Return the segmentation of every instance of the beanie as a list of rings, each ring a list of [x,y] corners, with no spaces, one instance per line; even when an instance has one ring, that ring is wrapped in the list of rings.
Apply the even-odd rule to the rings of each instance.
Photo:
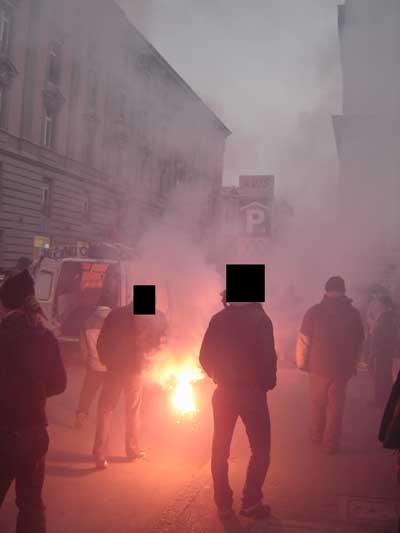
[[[326,283],[325,288],[326,292],[338,292],[345,293],[346,291],[344,279],[339,276],[334,276],[329,279]]]

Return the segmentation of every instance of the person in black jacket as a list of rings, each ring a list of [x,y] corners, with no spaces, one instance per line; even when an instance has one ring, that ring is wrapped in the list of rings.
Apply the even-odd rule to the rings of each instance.
[[[45,458],[49,442],[45,409],[47,397],[63,393],[66,387],[66,374],[55,337],[43,324],[40,318],[42,310],[34,297],[34,283],[27,270],[6,280],[0,290],[0,299],[2,306],[2,320],[0,324],[0,506],[14,479],[16,488],[16,503],[19,510],[17,521],[17,533],[45,533],[46,529],[45,510],[41,495],[45,476]]]
[[[213,379],[217,386],[213,396],[214,428],[211,463],[214,486],[214,497],[221,518],[227,518],[232,514],[233,494],[228,477],[228,462],[232,438],[236,422],[239,416],[245,425],[252,453],[247,472],[247,477],[243,494],[241,515],[263,519],[271,513],[269,507],[263,504],[262,488],[270,462],[270,422],[266,392],[275,388],[277,359],[275,348],[272,323],[260,303],[237,304],[231,303],[223,310],[213,316],[204,337],[200,351],[200,363],[207,375]]]
[[[329,279],[325,285],[326,292],[322,301],[309,309],[304,316],[298,339],[296,355],[298,368],[309,373],[310,407],[310,440],[316,444],[321,444],[328,455],[337,453],[340,449],[341,432],[347,386],[349,381],[356,373],[364,338],[364,333],[361,315],[346,295],[345,281],[340,277],[334,276]]]
[[[397,483],[400,484],[400,371],[394,384],[389,398],[384,411],[380,426],[378,437],[384,448],[395,450],[397,453],[397,466],[396,464],[397,472]]]
[[[97,469],[107,468],[108,443],[111,427],[112,414],[119,400],[123,390],[126,398],[126,430],[125,447],[128,460],[132,461],[144,457],[145,453],[140,449],[139,438],[141,422],[140,417],[143,379],[142,375],[147,355],[159,347],[166,330],[165,317],[159,310],[155,316],[143,316],[133,315],[132,303],[124,307],[113,309],[105,320],[97,342],[97,349],[100,360],[105,366],[107,370],[103,387],[98,404],[96,432],[93,453]]]

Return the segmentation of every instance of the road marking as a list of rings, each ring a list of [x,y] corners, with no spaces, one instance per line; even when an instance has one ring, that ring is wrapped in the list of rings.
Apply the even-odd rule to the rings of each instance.
[[[399,504],[397,501],[389,499],[381,498],[348,497],[346,498],[342,498],[340,507],[342,519],[346,520],[353,523],[367,522],[368,523],[388,523],[398,521]]]

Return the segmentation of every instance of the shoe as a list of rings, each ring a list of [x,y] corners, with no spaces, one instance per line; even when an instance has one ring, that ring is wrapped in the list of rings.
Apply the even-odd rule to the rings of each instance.
[[[221,520],[227,520],[231,518],[235,515],[234,511],[232,507],[227,507],[225,508],[218,508],[218,515]]]
[[[129,462],[133,462],[146,457],[146,453],[144,451],[140,451],[138,452],[133,452],[127,453],[127,459]]]
[[[74,424],[75,429],[82,429],[85,424],[87,420],[87,414],[83,412],[78,412],[76,415],[75,422],[75,426]]]
[[[95,459],[96,469],[99,470],[104,470],[108,467],[108,463],[106,459]]]
[[[267,518],[270,516],[271,510],[270,506],[260,503],[254,506],[246,508],[242,508],[239,515],[249,518],[253,518],[257,520],[262,520]]]

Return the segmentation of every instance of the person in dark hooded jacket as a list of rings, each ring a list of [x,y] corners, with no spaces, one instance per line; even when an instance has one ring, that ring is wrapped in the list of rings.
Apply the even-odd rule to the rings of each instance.
[[[356,372],[364,338],[364,332],[361,316],[358,310],[352,305],[352,301],[345,295],[345,283],[341,277],[332,277],[327,282],[325,286],[326,293],[322,301],[308,310],[305,314],[298,339],[296,353],[297,365],[299,369],[309,372],[310,397],[311,401],[310,424],[310,438],[315,444],[323,443],[325,450],[330,454],[336,453],[340,447],[341,431],[347,385],[350,379]]]
[[[34,296],[34,283],[27,270],[6,280],[0,290],[0,299],[2,306],[2,319],[0,325],[0,507],[3,502],[7,492],[14,480],[16,488],[16,503],[19,510],[17,521],[17,533],[45,533],[46,529],[45,510],[41,495],[45,474],[45,458],[49,442],[45,406],[48,397],[62,393],[66,387],[66,374],[55,337],[43,324],[41,320],[42,311]]]
[[[260,303],[233,303],[227,304],[224,292],[222,302],[225,308],[212,317],[201,345],[199,361],[207,375],[213,379],[217,386],[213,396],[214,429],[211,466],[214,485],[214,498],[221,519],[228,518],[232,515],[233,494],[228,477],[228,462],[232,438],[236,421],[240,416],[246,428],[252,453],[247,472],[247,477],[243,493],[241,514],[248,517],[259,518],[266,518],[270,512],[269,506],[263,503],[262,487],[267,473],[270,461],[270,421],[266,393],[274,388],[276,384],[277,359],[274,342],[273,325]]]
[[[397,481],[400,485],[400,371],[392,388],[390,396],[386,405],[379,429],[379,441],[383,444],[383,448],[397,450]]]
[[[384,407],[388,399],[392,386],[392,375],[393,359],[397,355],[398,343],[398,318],[392,301],[390,297],[386,295],[379,295],[376,299],[375,325],[370,336],[370,366],[374,379],[374,399],[370,406]]]
[[[126,401],[126,420],[125,447],[128,460],[133,461],[145,456],[144,451],[140,449],[141,406],[143,383],[143,371],[149,354],[159,349],[165,335],[167,327],[165,315],[158,309],[155,316],[133,315],[132,303],[126,306],[113,309],[108,315],[103,324],[97,343],[97,349],[101,363],[106,367],[105,379],[98,403],[95,439],[93,453],[97,469],[105,469],[108,465],[107,458],[109,451],[108,446],[111,429],[112,414],[118,403],[123,391]]]

